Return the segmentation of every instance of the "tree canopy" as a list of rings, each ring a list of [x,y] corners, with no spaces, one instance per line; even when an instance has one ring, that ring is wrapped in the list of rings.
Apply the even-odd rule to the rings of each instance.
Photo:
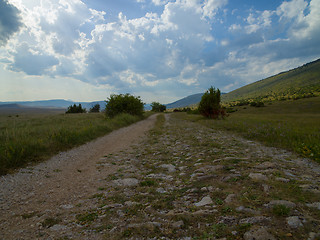
[[[80,103],[78,106],[75,104],[74,105],[70,105],[67,110],[66,112],[67,114],[72,113],[86,113],[86,109],[84,107],[83,109]]]
[[[107,101],[106,109],[106,113],[107,117],[113,118],[115,116],[122,113],[126,113],[131,115],[135,115],[142,116],[144,111],[144,105],[140,98],[141,97],[136,97],[129,94],[123,94],[115,95],[117,94],[111,94]]]
[[[200,113],[201,114],[206,117],[208,118],[212,118],[214,119],[219,117],[220,115],[223,116],[225,115],[224,111],[221,107],[220,103],[221,99],[221,93],[219,89],[216,89],[211,86],[202,97],[198,109]]]
[[[99,104],[95,104],[91,109],[90,107],[90,113],[99,112],[100,112],[100,105]]]
[[[162,104],[161,104],[158,102],[152,102],[151,107],[152,107],[152,111],[157,112],[164,112],[166,110],[166,106]]]

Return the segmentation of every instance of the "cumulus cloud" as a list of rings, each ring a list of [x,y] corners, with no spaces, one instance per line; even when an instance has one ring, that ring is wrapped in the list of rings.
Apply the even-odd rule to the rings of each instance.
[[[284,25],[285,23],[289,24],[289,34],[296,38],[303,39],[308,39],[316,37],[318,40],[320,31],[319,29],[320,13],[320,0],[311,0],[309,4],[303,0],[294,0],[290,2],[285,2],[280,5],[277,10],[277,14],[280,16],[280,20]]]
[[[17,32],[22,25],[21,20],[19,16],[19,12],[17,8],[14,6],[10,4],[5,0],[0,0],[0,46],[5,45],[11,36],[16,32]]]
[[[96,25],[94,30],[91,33],[92,39],[88,45],[89,54],[86,63],[88,65],[86,75],[101,78],[105,81],[105,76],[111,76],[107,79],[111,81],[115,71],[121,75],[129,70],[134,72],[146,74],[151,73],[143,77],[145,85],[153,85],[159,82],[153,79],[164,79],[178,77],[186,64],[198,64],[201,60],[201,55],[205,47],[205,44],[213,40],[210,22],[205,19],[208,13],[217,9],[205,10],[206,4],[204,5],[197,1],[178,1],[166,3],[161,14],[153,13],[146,13],[144,17],[133,19],[128,19],[121,13],[119,12],[118,21]],[[181,81],[189,85],[196,82],[196,77],[193,80]],[[211,4],[211,0],[206,2]],[[123,81],[122,77],[119,81]]]
[[[150,79],[151,84],[156,84],[153,78],[164,79],[178,76],[186,64],[195,64],[201,61],[201,55],[206,43],[212,41],[211,24],[206,18],[213,17],[223,4],[213,0],[208,0],[203,3],[199,1],[154,1],[154,4],[163,4],[163,10],[160,14],[148,12],[140,18],[129,19],[120,11],[117,21],[107,22],[104,17],[107,13],[89,9],[81,0],[68,1],[50,0],[29,8],[21,4],[17,4],[26,23],[24,30],[20,35],[20,39],[25,39],[30,49],[37,49],[44,56],[50,56],[59,62],[50,74],[67,74],[71,76],[74,70],[73,76],[84,81],[100,82],[113,81],[114,76],[120,75],[129,70],[133,72],[146,74],[145,83]],[[13,70],[26,70],[21,64],[22,57],[17,67],[12,67]],[[13,59],[18,60],[18,52]],[[15,51],[22,51],[17,47]],[[123,77],[116,80],[123,81]],[[150,78],[150,73],[154,77]],[[41,72],[33,70],[32,72]]]
[[[228,0],[206,0],[204,5],[203,10],[204,15],[210,18],[213,18],[219,9],[225,6],[228,2]]]
[[[247,52],[248,55],[263,56],[272,56],[271,61],[273,60],[288,59],[296,57],[316,56],[320,54],[320,48],[317,47],[320,40],[320,29],[318,23],[320,20],[320,0],[312,0],[309,5],[306,1],[300,0],[294,0],[289,2],[283,2],[273,14],[278,16],[278,22],[268,23],[267,25],[273,24],[273,29],[269,29],[269,33],[264,35],[263,41],[251,45]],[[280,32],[276,39],[270,34],[274,32]]]
[[[293,18],[299,18],[303,17],[304,14],[303,13],[308,4],[309,3],[304,0],[294,0],[286,2],[285,0],[279,7],[278,6],[277,13],[280,17],[281,15],[281,19],[284,18],[292,19]]]
[[[169,0],[152,0],[152,3],[156,5],[157,6],[161,5],[165,5],[168,1]]]

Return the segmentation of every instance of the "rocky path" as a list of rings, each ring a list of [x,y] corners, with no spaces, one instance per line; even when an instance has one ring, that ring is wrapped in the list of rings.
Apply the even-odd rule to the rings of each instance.
[[[73,160],[69,170],[79,175],[90,176],[78,182],[77,178],[66,180],[73,182],[66,196],[53,200],[50,195],[62,191],[63,178],[59,183],[57,176],[66,170],[58,168],[50,171],[32,169],[26,179],[40,178],[43,186],[49,181],[55,182],[55,188],[47,190],[47,197],[39,198],[37,186],[17,188],[19,184],[13,184],[9,192],[16,202],[12,204],[4,201],[6,196],[1,195],[0,238],[7,239],[253,239],[320,239],[320,169],[319,165],[307,159],[302,159],[289,152],[269,147],[187,121],[166,114],[166,122],[160,115],[157,126],[145,138],[127,150],[102,153],[98,152],[88,165],[75,165]],[[81,154],[92,151],[90,147]],[[56,203],[52,205],[46,205],[47,201]],[[5,180],[1,180],[1,187],[5,184]],[[18,200],[14,196],[26,198]],[[11,183],[8,177],[6,183]]]

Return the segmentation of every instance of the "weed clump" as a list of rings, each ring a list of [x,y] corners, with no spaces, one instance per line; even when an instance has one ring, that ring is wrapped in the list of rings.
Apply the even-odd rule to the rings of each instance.
[[[288,216],[290,212],[290,208],[285,206],[286,205],[275,205],[272,210],[273,214],[277,216]]]

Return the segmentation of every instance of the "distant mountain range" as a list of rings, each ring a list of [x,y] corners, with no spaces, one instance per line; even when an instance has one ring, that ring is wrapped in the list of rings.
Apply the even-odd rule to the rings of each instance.
[[[16,108],[27,108],[25,107],[34,108],[53,108],[57,109],[58,108],[62,109],[66,109],[71,105],[77,104],[75,105],[81,104],[83,108],[85,108],[88,110],[94,106],[95,104],[99,104],[102,110],[103,109],[105,108],[106,103],[105,101],[85,102],[76,102],[59,99],[55,99],[57,100],[53,100],[33,101],[27,101],[7,102],[0,102],[0,108],[9,108],[7,107]]]

